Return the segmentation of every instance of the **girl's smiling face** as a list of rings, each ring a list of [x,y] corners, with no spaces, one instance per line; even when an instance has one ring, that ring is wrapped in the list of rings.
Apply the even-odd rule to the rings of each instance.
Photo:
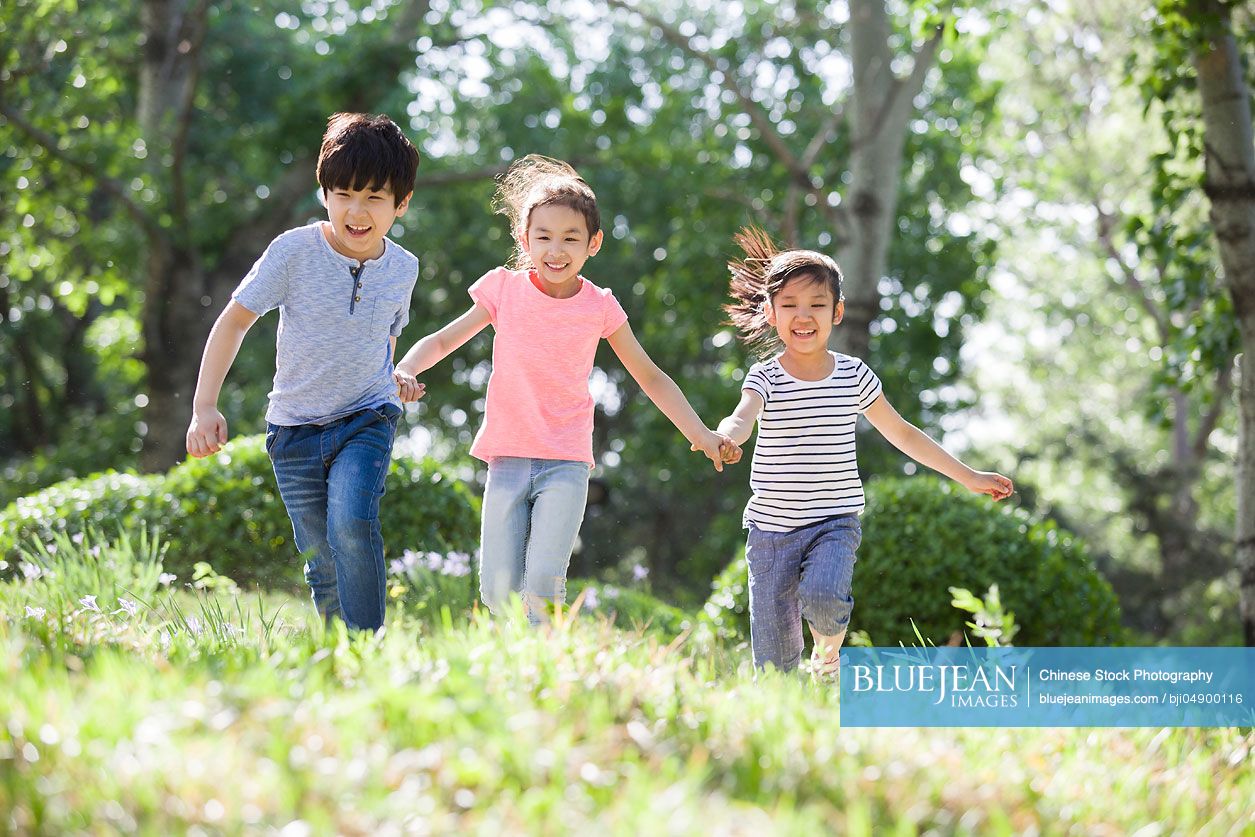
[[[835,300],[831,287],[828,283],[808,274],[789,279],[768,303],[765,311],[768,323],[775,328],[787,351],[804,354],[826,351],[832,328],[841,321],[845,303]]]
[[[590,237],[584,214],[562,205],[541,205],[531,209],[527,229],[520,240],[536,272],[549,285],[563,286],[575,279],[587,260],[600,249],[603,235],[599,231]]]

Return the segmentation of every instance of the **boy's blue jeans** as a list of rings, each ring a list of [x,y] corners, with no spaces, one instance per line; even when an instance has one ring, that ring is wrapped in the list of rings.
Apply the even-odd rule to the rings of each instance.
[[[480,587],[482,600],[493,613],[500,614],[514,592],[522,592],[528,621],[534,625],[542,622],[544,602],[565,603],[567,568],[584,515],[590,471],[587,462],[513,457],[495,457],[490,460],[482,508]]]
[[[326,621],[340,616],[349,628],[375,630],[383,625],[385,605],[385,570],[379,514],[400,408],[390,403],[363,410],[324,425],[267,426],[266,448],[272,462],[280,494],[291,519],[297,548],[306,558],[305,577],[311,588],[314,604]]]
[[[835,517],[787,532],[764,531],[750,524],[746,552],[749,575],[749,598],[753,663],[759,669],[771,664],[783,671],[790,671],[799,665],[804,643],[802,628],[803,617],[821,635],[832,636],[847,630],[854,602],[851,591],[857,549],[861,542],[861,524],[856,514]]]

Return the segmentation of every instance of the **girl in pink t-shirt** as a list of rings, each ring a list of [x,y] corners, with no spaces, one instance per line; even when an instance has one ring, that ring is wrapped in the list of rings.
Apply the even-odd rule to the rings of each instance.
[[[614,294],[581,277],[580,269],[600,248],[603,238],[595,193],[570,165],[535,154],[515,162],[498,186],[496,209],[509,218],[517,244],[513,268],[500,266],[481,277],[469,290],[475,305],[455,321],[417,342],[396,367],[395,376],[403,402],[421,398],[424,387],[414,379],[492,323],[495,334],[484,419],[470,452],[488,464],[481,525],[481,599],[496,614],[515,592],[521,592],[528,618],[534,625],[546,619],[547,603],[564,603],[567,565],[583,518],[592,453],[593,400],[587,385],[599,340],[605,338],[639,386],[690,442],[721,470],[724,458],[734,456],[735,444],[705,426],[674,382],[654,364],[637,341]]]

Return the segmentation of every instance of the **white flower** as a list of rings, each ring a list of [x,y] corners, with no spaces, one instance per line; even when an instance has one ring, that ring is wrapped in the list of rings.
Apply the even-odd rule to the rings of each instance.
[[[99,613],[100,609],[96,602],[96,595],[91,595],[80,598],[79,602],[85,610],[90,610]]]
[[[88,550],[89,555],[94,558],[98,558],[101,552],[101,547],[98,545],[92,545]]]
[[[54,544],[46,544],[45,548],[49,555],[55,555],[57,551],[57,546]]]
[[[203,631],[203,624],[199,618],[193,615],[187,618],[186,623],[188,630],[194,635],[199,637]]]
[[[159,576],[158,581],[163,586],[168,586],[178,579],[175,574],[162,572]]]
[[[441,572],[444,562],[444,556],[437,552],[429,552],[424,556],[427,568],[434,572]]]
[[[585,588],[583,603],[584,607],[590,608],[596,608],[599,603],[598,597],[596,589],[592,587]]]
[[[649,572],[648,568],[645,567],[638,563],[633,568],[633,576],[636,581],[642,581],[648,576]]]
[[[72,542],[77,545],[81,545],[84,539],[84,535],[80,532],[78,533],[74,533],[71,537]]]
[[[602,588],[602,593],[609,599],[617,599],[621,593],[618,587],[607,585]]]
[[[138,605],[134,602],[125,598],[119,598],[118,602],[120,609],[126,612],[130,616],[136,616],[138,609]]]
[[[46,610],[41,607],[32,607],[28,605],[25,608],[25,615],[28,617],[42,620],[46,614]]]
[[[167,631],[163,631],[160,636],[161,645],[163,650],[168,650],[171,643],[171,634]]]
[[[9,565],[7,561],[0,560],[0,572],[8,569]]]
[[[470,557],[467,553],[451,552],[445,558],[441,571],[444,575],[460,577],[469,575],[471,571],[470,564]]]
[[[33,580],[37,579],[43,575],[43,571],[41,567],[32,563],[23,561],[19,566],[26,580]]]

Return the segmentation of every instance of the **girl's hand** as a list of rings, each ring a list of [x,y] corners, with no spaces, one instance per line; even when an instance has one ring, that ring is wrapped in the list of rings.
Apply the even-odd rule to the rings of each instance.
[[[976,493],[988,494],[996,501],[1009,497],[1014,491],[1013,483],[1009,478],[994,472],[973,472],[973,476],[964,483],[965,487]]]
[[[394,381],[397,385],[399,398],[402,403],[417,401],[425,395],[425,385],[417,381],[414,376],[397,368],[394,372]]]
[[[691,451],[702,451],[712,462],[717,471],[722,471],[723,460],[721,452],[722,444],[727,438],[706,429],[704,431],[698,440],[691,442]]]
[[[721,439],[720,446],[720,453],[721,459],[724,464],[735,464],[740,461],[742,454],[741,448],[726,434],[716,433]]]

